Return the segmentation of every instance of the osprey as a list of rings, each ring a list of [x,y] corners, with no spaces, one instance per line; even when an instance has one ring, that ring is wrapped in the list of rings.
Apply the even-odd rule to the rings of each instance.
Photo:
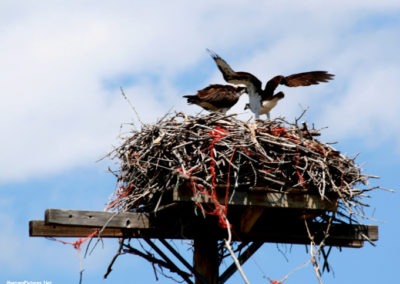
[[[196,104],[205,109],[209,111],[225,113],[234,105],[236,104],[242,94],[246,92],[246,87],[242,86],[237,86],[216,84],[212,84],[207,87],[198,91],[196,95],[187,95],[182,97],[187,98],[187,102],[190,104]]]
[[[289,87],[306,86],[314,85],[323,82],[327,82],[335,76],[325,71],[313,71],[294,74],[287,76],[279,75],[274,77],[268,81],[264,89],[262,89],[262,82],[257,77],[250,73],[241,71],[237,72],[232,69],[227,62],[211,50],[206,49],[214,60],[218,68],[227,82],[238,85],[239,84],[247,86],[247,92],[249,96],[249,104],[246,105],[245,109],[250,108],[255,115],[255,118],[259,118],[260,114],[266,114],[269,119],[270,117],[270,110],[275,107],[278,101],[284,97],[284,92],[279,92],[275,95],[274,92],[279,85],[284,85]]]

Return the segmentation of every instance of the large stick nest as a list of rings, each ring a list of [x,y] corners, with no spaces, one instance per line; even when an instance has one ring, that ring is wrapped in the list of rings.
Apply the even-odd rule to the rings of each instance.
[[[156,123],[143,125],[140,131],[135,130],[123,139],[123,143],[110,154],[112,158],[117,159],[120,163],[120,169],[115,172],[118,178],[118,185],[114,198],[109,204],[109,209],[120,211],[132,211],[151,212],[156,210],[166,192],[188,181],[195,182],[197,187],[211,191],[220,185],[229,186],[233,190],[251,190],[257,187],[263,187],[273,191],[302,191],[325,198],[335,196],[339,198],[343,207],[350,216],[356,207],[363,207],[360,199],[364,191],[357,186],[367,184],[368,176],[362,174],[360,168],[353,159],[345,156],[328,144],[318,141],[315,137],[320,135],[318,130],[308,128],[304,122],[300,127],[297,123],[290,124],[282,119],[260,120],[253,122],[239,120],[233,115],[211,114],[203,116],[188,116],[182,113],[167,115]]]

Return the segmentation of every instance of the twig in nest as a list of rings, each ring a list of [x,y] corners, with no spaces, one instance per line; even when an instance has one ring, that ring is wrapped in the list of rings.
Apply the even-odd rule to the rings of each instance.
[[[132,130],[130,135],[122,138],[122,144],[109,153],[109,157],[118,160],[120,169],[112,172],[117,175],[118,182],[113,201],[108,204],[108,209],[120,212],[153,212],[158,208],[168,205],[171,201],[172,189],[189,188],[193,193],[193,200],[203,214],[215,214],[216,211],[206,212],[211,206],[204,206],[197,200],[199,196],[211,196],[218,188],[226,189],[226,200],[233,196],[236,190],[251,190],[261,188],[276,192],[295,192],[318,196],[323,200],[338,201],[337,213],[330,216],[329,225],[321,242],[316,244],[310,232],[312,264],[320,281],[318,258],[328,235],[331,223],[353,223],[360,217],[365,217],[362,209],[368,205],[362,199],[367,191],[357,186],[364,186],[371,176],[362,174],[360,166],[355,163],[354,159],[346,157],[329,144],[318,141],[315,137],[320,135],[319,130],[309,128],[304,121],[300,127],[297,122],[305,115],[305,110],[294,123],[290,123],[281,118],[270,120],[258,120],[252,124],[239,120],[234,116],[215,113],[201,116],[191,116],[180,113],[166,115],[155,124],[143,124],[141,130]],[[319,221],[326,222],[325,216],[321,213]],[[229,239],[225,249],[229,250]],[[147,259],[156,260],[146,254]]]
[[[137,118],[141,125],[145,125],[144,124],[141,120],[139,115],[135,108],[129,99],[126,95],[122,87],[120,87],[121,93],[124,98],[128,103],[135,114]]]
[[[161,194],[188,181],[192,181],[209,192],[213,190],[212,180],[218,184],[237,185],[248,185],[248,187],[264,187],[274,191],[297,190],[311,194],[319,194],[322,199],[337,197],[340,201],[339,210],[344,210],[352,221],[356,212],[362,212],[361,208],[368,205],[360,200],[364,191],[356,186],[366,183],[370,176],[362,174],[360,168],[351,158],[347,158],[329,145],[318,141],[314,137],[319,134],[317,130],[310,131],[304,121],[300,127],[296,124],[304,114],[305,110],[294,123],[290,123],[281,118],[263,121],[259,120],[251,124],[236,119],[234,115],[212,114],[201,116],[190,116],[180,113],[165,116],[155,124],[145,124],[140,131],[133,130],[131,135],[123,138],[123,143],[108,155],[112,158],[119,159],[121,168],[113,173],[118,175],[118,184],[114,200],[108,205],[109,209],[120,211],[138,211],[153,212],[157,206],[162,206],[165,194]],[[221,137],[215,141],[214,134]],[[227,175],[231,170],[233,175]],[[211,173],[211,168],[216,171]]]

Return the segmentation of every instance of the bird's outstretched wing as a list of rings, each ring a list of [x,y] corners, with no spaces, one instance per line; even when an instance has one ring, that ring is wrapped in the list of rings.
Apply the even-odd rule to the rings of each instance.
[[[284,85],[289,87],[308,86],[318,84],[323,82],[327,82],[333,79],[334,75],[329,73],[326,71],[312,71],[308,72],[305,72],[294,74],[288,76],[284,76],[280,75],[274,77],[267,82],[266,87],[264,93],[266,94],[262,97],[271,97],[278,85]]]
[[[209,49],[206,49],[207,51],[214,60],[217,66],[223,75],[232,76],[236,73],[224,59],[223,59],[217,54],[213,51]]]
[[[218,68],[221,72],[226,82],[237,85],[244,85],[250,88],[253,88],[257,90],[261,90],[261,86],[262,84],[260,80],[256,77],[250,73],[241,71],[237,72],[232,69],[228,63],[217,54],[213,51],[209,49],[206,50],[214,60]]]
[[[311,72],[306,72],[294,74],[284,77],[281,83],[287,86],[292,87],[303,86],[307,86],[317,84],[324,82],[328,82],[328,81],[333,79],[334,75],[330,74],[326,71],[309,71]]]

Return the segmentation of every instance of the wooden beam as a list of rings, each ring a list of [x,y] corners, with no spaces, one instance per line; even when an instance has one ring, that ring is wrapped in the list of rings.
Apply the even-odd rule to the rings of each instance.
[[[315,210],[336,211],[338,204],[337,197],[330,200],[326,199],[322,199],[319,195],[312,195],[301,192],[272,192],[257,190],[253,191],[231,191],[229,198],[229,205],[240,206],[256,206],[268,208],[284,208],[308,210]],[[190,202],[211,203],[212,201],[208,195],[197,194],[196,196],[193,196],[193,192],[187,188],[178,188],[173,190],[173,201]],[[225,204],[225,192],[221,190],[217,194],[219,203]]]
[[[243,265],[260,247],[264,244],[261,242],[253,242],[252,244],[247,247],[245,251],[240,254],[238,258],[240,265]],[[219,284],[225,283],[237,270],[237,267],[235,263],[233,263],[219,276],[218,283]]]
[[[358,248],[363,246],[364,241],[378,241],[378,226],[372,225],[361,225],[339,224],[332,224],[329,233],[329,237],[325,240],[325,244],[329,246],[350,247]],[[261,230],[254,230],[247,235],[242,235],[240,236],[242,240],[247,240],[251,241],[258,240],[263,240],[269,242],[280,243],[309,244],[310,242],[309,236],[304,224],[300,224],[293,226],[289,226],[282,224],[283,225],[272,226],[268,228],[268,232]],[[325,236],[325,231],[328,224],[316,223],[309,223],[308,226],[310,231],[313,236],[316,243],[319,243]]]
[[[249,208],[245,208],[242,214],[240,221],[240,231],[246,233],[250,232],[253,227],[259,218],[260,218],[264,211],[264,208],[260,207],[252,206],[247,207]]]
[[[199,238],[195,238],[193,246],[194,247],[193,258],[194,268],[201,277],[195,277],[195,284],[217,284],[219,273],[219,267],[218,256],[219,258],[218,249],[218,243],[217,238],[213,237],[213,234],[210,235],[210,231]]]
[[[167,263],[169,268],[171,271],[172,272],[178,273],[188,284],[193,284],[193,283],[190,278],[190,275],[186,274],[188,273],[183,273],[183,271],[179,269],[179,268],[166,254],[151,241],[151,239],[147,238],[144,239],[151,248]]]
[[[122,212],[121,213],[97,211],[72,210],[54,209],[47,209],[45,212],[45,221],[47,224],[68,225],[92,227],[101,227],[105,226],[108,228],[127,228],[125,229],[133,228],[138,229],[145,228],[149,228],[149,214],[142,213]]]
[[[195,270],[193,266],[187,262],[185,258],[183,258],[181,254],[176,251],[165,239],[159,239],[159,240],[178,260],[194,275],[196,279],[199,279],[205,283],[207,283],[206,282],[199,273]]]
[[[34,220],[29,222],[29,235],[32,237],[71,237],[75,238],[86,237],[90,235],[97,229],[102,229],[100,228],[92,227],[74,226],[47,224],[43,221]],[[117,238],[124,237],[124,232],[122,229],[114,228],[105,228],[102,233],[100,237],[107,238]]]
[[[289,226],[284,227],[280,226],[271,226],[264,230],[251,231],[246,234],[238,232],[234,236],[234,240],[249,241],[255,241],[279,243],[308,244],[311,242],[304,227],[299,226],[295,227]],[[326,245],[357,248],[362,247],[365,240],[365,236],[372,241],[378,240],[378,226],[332,224],[329,236],[329,238],[325,241]],[[107,238],[118,238],[122,237],[141,238],[189,239],[193,239],[200,235],[204,235],[204,230],[192,230],[181,233],[177,233],[181,228],[173,228],[169,230],[152,228],[148,229],[105,228],[100,237]],[[43,221],[30,221],[29,226],[29,233],[31,237],[86,237],[94,232],[96,227],[91,227],[47,224]],[[309,230],[317,235],[315,242],[322,237],[321,232],[326,228],[326,224],[315,224],[309,224]],[[226,237],[222,234],[216,237],[220,238]],[[99,229],[103,227],[97,227]]]

